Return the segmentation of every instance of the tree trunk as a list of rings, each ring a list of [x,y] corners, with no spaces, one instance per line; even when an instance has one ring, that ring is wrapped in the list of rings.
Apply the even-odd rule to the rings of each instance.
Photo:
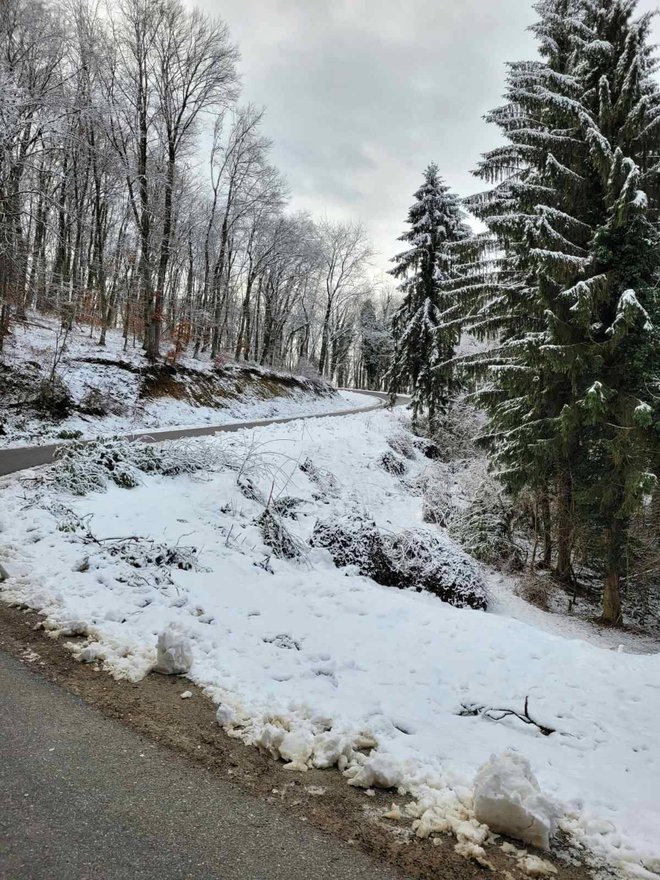
[[[620,587],[622,563],[626,530],[625,524],[621,519],[614,517],[609,527],[605,529],[606,562],[607,566],[604,580],[603,595],[603,605],[602,618],[603,622],[614,625],[620,625],[622,621],[622,612]]]
[[[572,575],[571,557],[572,553],[572,489],[571,478],[569,472],[565,472],[560,475],[558,488],[557,507],[557,561],[556,574],[563,582],[570,583]]]
[[[552,535],[552,523],[550,503],[547,486],[545,486],[540,499],[541,525],[542,524],[544,548],[543,560],[543,564],[546,568],[550,568],[552,561],[552,552],[553,548]]]

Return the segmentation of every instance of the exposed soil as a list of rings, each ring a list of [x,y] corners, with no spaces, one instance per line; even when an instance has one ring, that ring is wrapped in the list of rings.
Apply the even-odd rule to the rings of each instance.
[[[41,616],[29,610],[10,607],[0,601],[0,648],[29,664],[32,669],[82,699],[109,718],[116,719],[159,744],[177,751],[212,772],[231,778],[235,784],[298,817],[357,846],[372,856],[385,860],[415,878],[471,880],[492,873],[454,852],[455,840],[449,836],[420,841],[412,834],[409,821],[394,822],[380,818],[393,801],[402,805],[410,799],[393,792],[376,791],[372,798],[349,786],[337,771],[310,770],[306,773],[293,773],[256,749],[228,736],[215,721],[215,707],[209,699],[187,679],[153,674],[137,684],[113,679],[98,667],[77,662],[61,642],[44,633]],[[506,880],[526,877],[513,859],[496,846],[488,847],[488,858],[499,873],[509,872]],[[552,859],[562,880],[583,880],[592,876],[586,867]],[[193,699],[182,700],[180,694],[185,690],[193,691]]]

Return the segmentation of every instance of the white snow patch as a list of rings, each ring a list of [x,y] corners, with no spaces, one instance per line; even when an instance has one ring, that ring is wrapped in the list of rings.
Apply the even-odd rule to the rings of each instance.
[[[520,755],[509,752],[493,756],[479,771],[475,779],[474,810],[476,819],[497,833],[502,833],[543,849],[549,849],[551,837],[555,830],[558,811],[556,805],[542,794],[537,780],[527,759]]]
[[[172,623],[159,634],[157,642],[157,659],[154,670],[162,674],[173,675],[185,674],[189,672],[194,658],[190,640],[177,623]]]

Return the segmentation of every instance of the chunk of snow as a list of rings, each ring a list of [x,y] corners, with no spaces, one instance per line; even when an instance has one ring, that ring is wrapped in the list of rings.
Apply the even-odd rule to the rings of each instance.
[[[399,763],[384,755],[375,754],[366,759],[363,764],[354,765],[348,768],[345,773],[349,780],[349,785],[366,789],[374,787],[381,788],[395,788],[399,786],[402,780],[402,771]]]
[[[338,763],[339,759],[342,755],[347,759],[349,758],[352,750],[350,743],[347,738],[331,732],[325,732],[314,737],[312,756],[312,761],[315,768],[322,769],[327,769]]]
[[[219,724],[224,727],[232,725],[236,716],[233,708],[222,703],[218,708],[216,714],[216,719]]]
[[[265,724],[259,733],[254,742],[260,749],[268,753],[272,758],[280,758],[280,746],[287,732],[282,728],[272,724]]]
[[[485,850],[480,845],[465,841],[459,841],[454,848],[456,853],[479,864],[480,866],[489,870],[495,870],[494,866],[487,858]]]
[[[301,771],[306,771],[308,768],[308,761],[311,756],[314,743],[314,739],[313,735],[310,731],[303,729],[298,729],[287,733],[282,740],[279,749],[280,755],[284,760],[290,762],[285,765],[285,769]]]
[[[392,803],[392,804],[389,810],[383,814],[383,818],[386,818],[395,821],[399,821],[402,819],[402,815],[400,807],[396,803]]]
[[[191,691],[187,690],[180,694],[180,698],[183,699],[187,699],[192,698],[193,694]]]
[[[499,755],[493,755],[487,763],[481,767],[475,779],[474,810],[477,820],[497,833],[502,833],[543,849],[549,849],[549,838],[554,832],[557,819],[557,809],[553,802],[544,796],[526,758],[510,752]]]
[[[157,658],[155,671],[164,674],[172,675],[185,674],[190,670],[193,661],[192,646],[189,639],[181,628],[175,624],[171,624],[159,634],[157,644]]]
[[[518,862],[518,867],[526,874],[531,877],[545,877],[557,874],[557,869],[549,862],[534,855],[527,855]]]

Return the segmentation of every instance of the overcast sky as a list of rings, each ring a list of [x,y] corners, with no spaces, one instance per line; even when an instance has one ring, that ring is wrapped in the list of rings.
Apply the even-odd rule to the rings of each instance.
[[[497,131],[482,120],[483,113],[500,103],[505,76],[504,61],[535,57],[535,42],[526,29],[536,18],[529,0],[254,0],[201,0],[200,6],[226,20],[242,54],[243,100],[266,106],[265,132],[274,140],[273,160],[290,182],[293,207],[338,218],[359,218],[367,227],[377,254],[375,264],[386,270],[389,258],[400,248],[395,239],[403,230],[408,207],[426,164],[435,160],[448,183],[463,196],[479,189],[482,184],[470,174],[482,152],[498,142]],[[641,0],[640,10],[656,8],[657,0]]]

